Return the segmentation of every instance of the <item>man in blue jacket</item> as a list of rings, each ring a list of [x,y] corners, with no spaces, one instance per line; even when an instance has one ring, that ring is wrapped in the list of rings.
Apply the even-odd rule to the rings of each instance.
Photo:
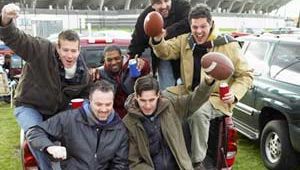
[[[122,121],[118,115],[113,109],[114,93],[113,85],[104,80],[102,80],[95,83],[90,89],[89,102],[86,101],[81,108],[65,111],[54,116],[34,127],[29,129],[26,136],[30,144],[35,148],[47,153],[54,158],[61,160],[61,168],[72,170],[78,169],[101,170],[109,169],[124,170],[128,169],[128,137],[126,129]],[[55,145],[49,138],[49,137],[53,138],[61,142],[61,146]]]

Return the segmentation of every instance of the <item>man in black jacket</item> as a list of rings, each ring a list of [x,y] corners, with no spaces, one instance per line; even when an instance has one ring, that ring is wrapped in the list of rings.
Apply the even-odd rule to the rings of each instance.
[[[91,88],[89,98],[89,102],[86,101],[81,108],[70,110],[60,113],[55,116],[28,130],[26,136],[30,144],[35,148],[47,153],[54,158],[62,160],[61,163],[61,168],[71,170],[78,169],[103,170],[107,169],[124,170],[128,170],[128,137],[126,129],[121,119],[113,109],[114,93],[113,85],[104,80],[102,80],[95,83]],[[61,142],[61,146],[56,145],[48,138],[51,137]]]
[[[71,30],[67,30],[60,33],[56,45],[45,39],[34,37],[25,33],[17,28],[14,21],[19,15],[20,8],[14,4],[8,4],[3,7],[0,24],[0,36],[1,40],[26,62],[15,94],[15,106],[14,114],[20,127],[26,132],[31,127],[41,122],[45,119],[54,115],[58,112],[66,109],[71,99],[86,96],[88,95],[89,79],[88,69],[81,55],[80,57],[80,40],[78,34]],[[51,168],[51,163],[41,151],[30,149],[37,160],[39,168],[43,170]]]
[[[129,46],[129,54],[132,58],[136,55],[141,56],[145,49],[149,47],[149,37],[145,34],[144,29],[144,20],[148,13],[155,11],[159,12],[162,16],[164,20],[164,29],[166,30],[166,34],[165,39],[169,39],[175,37],[184,33],[190,32],[188,21],[188,14],[190,10],[190,5],[187,1],[183,0],[150,0],[151,5],[146,8],[140,15],[137,20],[130,45]],[[164,61],[157,58],[151,49],[152,68],[154,75],[158,72],[160,87],[161,89],[165,89],[167,87],[175,85],[175,81],[180,77],[180,67],[179,60],[173,61]]]

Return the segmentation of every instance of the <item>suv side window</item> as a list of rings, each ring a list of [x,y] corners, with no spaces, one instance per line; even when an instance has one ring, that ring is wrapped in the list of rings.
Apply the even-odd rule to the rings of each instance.
[[[286,82],[291,84],[300,85],[300,78],[299,80],[300,72],[300,53],[299,44],[278,44],[278,45],[275,49],[272,55],[272,59],[271,63],[270,72],[271,78],[281,81]]]
[[[256,72],[261,73],[262,73],[266,65],[264,61],[264,58],[268,49],[270,45],[270,44],[266,42],[262,42],[252,41],[254,42],[249,42],[248,47],[246,50],[244,55],[248,62],[249,66],[255,70]]]
[[[103,52],[103,47],[99,48],[98,46],[98,48],[94,47],[82,47],[81,50],[82,55],[85,57],[85,60],[88,67],[95,68],[100,66],[101,65],[101,61],[103,57],[102,50]]]

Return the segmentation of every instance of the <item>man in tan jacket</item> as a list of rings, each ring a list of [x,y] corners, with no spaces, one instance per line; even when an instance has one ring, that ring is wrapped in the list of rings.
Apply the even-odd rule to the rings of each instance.
[[[213,51],[220,52],[226,55],[232,62],[234,64],[235,70],[232,76],[221,82],[225,82],[229,84],[230,90],[221,100],[219,96],[219,86],[221,81],[217,81],[215,88],[211,94],[208,102],[206,103],[191,116],[189,118],[189,124],[192,136],[191,150],[192,150],[191,156],[195,169],[201,166],[206,154],[209,128],[210,124],[209,125],[210,120],[216,117],[226,115],[231,117],[234,104],[236,103],[243,97],[251,85],[252,83],[252,73],[246,61],[241,54],[239,44],[231,37],[227,35],[219,36],[216,33],[209,7],[203,4],[199,4],[192,9],[189,15],[189,20],[191,31],[191,33],[184,34],[166,41],[163,37],[164,32],[159,36],[150,38],[150,42],[156,55],[162,59],[168,60],[173,59],[179,59],[174,56],[181,56],[181,76],[183,83],[183,85],[168,88],[167,90],[172,93],[177,95],[184,94],[191,92],[203,79],[204,72],[201,68],[201,57],[208,52]]]
[[[205,81],[201,82],[200,87],[189,95],[177,96],[173,96],[176,98],[168,98],[161,95],[159,89],[158,81],[149,75],[137,79],[134,86],[135,92],[128,97],[125,106],[128,111],[127,115],[123,119],[124,123],[128,130],[129,140],[129,157],[128,155],[130,169],[135,170],[192,170],[193,168],[185,143],[183,131],[181,122],[184,121],[188,114],[193,113],[204,103],[208,100],[210,92],[213,88],[214,80],[207,76],[206,76]]]

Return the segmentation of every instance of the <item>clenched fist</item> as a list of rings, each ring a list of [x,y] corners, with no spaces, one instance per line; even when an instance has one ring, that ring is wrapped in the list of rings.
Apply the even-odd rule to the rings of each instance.
[[[5,5],[2,9],[2,20],[1,25],[4,26],[8,25],[11,20],[11,19],[15,19],[19,16],[20,8],[16,5],[12,3]]]
[[[53,158],[57,159],[61,159],[63,160],[67,158],[67,155],[66,148],[62,146],[48,146],[50,147],[46,147],[48,148],[46,149],[49,154],[53,156]]]

